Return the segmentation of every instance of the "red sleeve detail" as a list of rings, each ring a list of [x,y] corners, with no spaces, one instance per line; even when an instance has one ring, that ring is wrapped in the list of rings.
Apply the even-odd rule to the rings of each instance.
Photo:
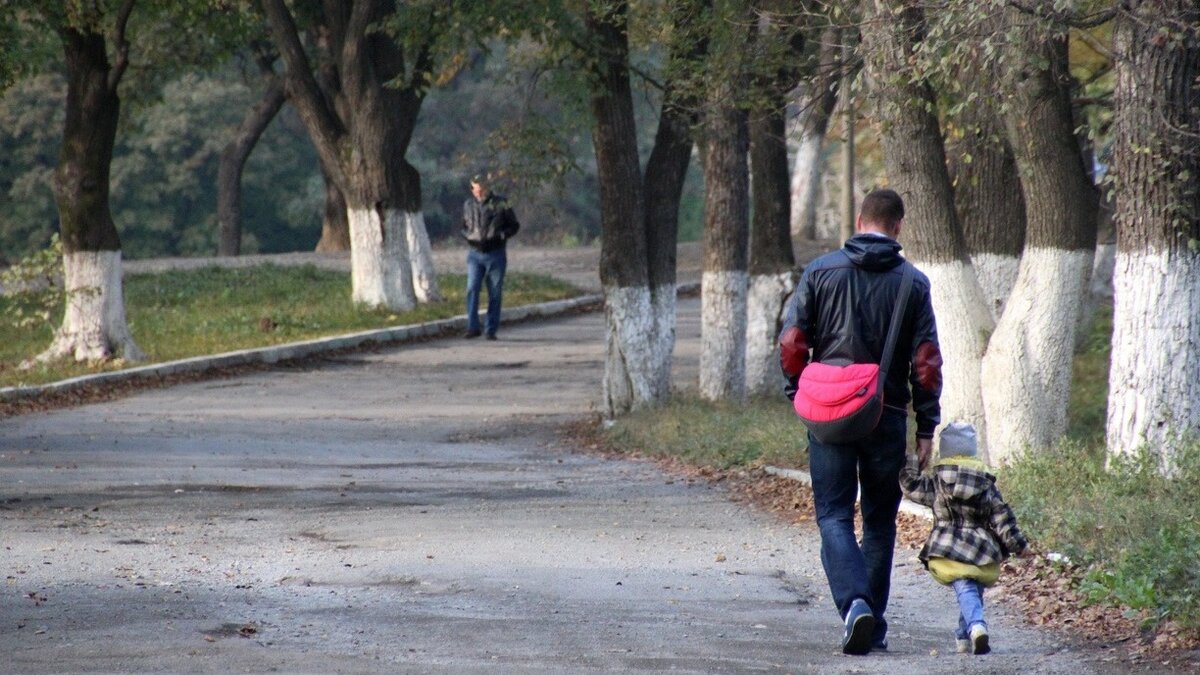
[[[943,364],[943,360],[937,345],[932,342],[924,342],[918,347],[914,361],[914,366],[917,377],[917,381],[921,387],[930,392],[936,394],[940,393],[942,386],[942,375],[941,368]]]
[[[779,339],[781,367],[786,377],[798,377],[808,363],[809,355],[809,347],[805,333],[798,326],[793,326],[786,329],[781,335]]]

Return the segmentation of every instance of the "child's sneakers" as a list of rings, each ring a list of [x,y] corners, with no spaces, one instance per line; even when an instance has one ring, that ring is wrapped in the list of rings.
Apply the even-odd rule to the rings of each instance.
[[[977,623],[970,627],[969,635],[972,651],[975,655],[982,655],[990,652],[989,637],[985,624]]]
[[[965,654],[970,653],[971,643],[970,639],[962,638],[956,638],[956,652],[960,654]]]

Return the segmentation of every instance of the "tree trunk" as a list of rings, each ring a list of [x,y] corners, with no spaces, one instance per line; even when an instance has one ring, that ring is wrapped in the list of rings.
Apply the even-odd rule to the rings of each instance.
[[[844,241],[854,236],[856,227],[856,201],[855,180],[856,164],[855,139],[857,119],[856,104],[851,86],[852,75],[848,72],[843,72],[841,85],[843,113],[844,142],[842,148],[842,161],[841,194],[842,201],[840,239]],[[853,50],[851,43],[852,30],[843,31],[842,59],[843,63],[850,61]]]
[[[649,348],[652,388],[658,398],[665,398],[670,393],[672,356],[675,341],[678,216],[681,197],[693,147],[691,131],[695,116],[689,111],[692,101],[680,101],[668,82],[661,108],[654,144],[647,162],[642,183],[645,202],[649,289],[653,325],[649,338],[654,341]]]
[[[968,252],[993,320],[999,320],[1015,282],[1025,237],[1025,204],[1016,165],[1001,122],[996,115],[993,69],[980,66],[978,61],[972,61],[961,69],[959,79],[966,86],[962,96],[975,96],[976,104],[968,104],[958,121],[963,137],[952,140],[947,150],[958,219],[962,227]]]
[[[333,181],[330,173],[322,163],[321,168],[324,185],[325,198],[322,219],[322,231],[321,236],[315,248],[316,252],[334,252],[349,251],[351,248],[347,206],[341,191]]]
[[[70,355],[78,361],[104,359],[119,355],[130,362],[145,358],[131,336],[125,316],[121,272],[120,240],[109,207],[109,174],[120,109],[117,86],[127,63],[127,45],[124,41],[124,27],[133,3],[126,2],[117,17],[116,61],[110,66],[105,36],[85,28],[62,26],[59,30],[64,48],[68,85],[63,141],[55,177],[55,191],[59,212],[64,258],[64,279],[67,299],[63,322],[49,348],[36,358],[44,362]]]
[[[1074,133],[1065,35],[1050,35],[1015,23],[1032,19],[1010,9],[1012,21],[1021,28],[1024,39],[1010,43],[1003,80],[1010,99],[1004,121],[1020,174],[1027,219],[1026,245],[1014,288],[991,339],[982,363],[983,396],[988,422],[987,443],[992,461],[1001,462],[1014,457],[1023,447],[1046,448],[1066,433],[1066,411],[1080,308],[1085,301],[1094,257],[1098,201]]]
[[[918,9],[910,8],[894,16],[891,3],[871,0],[863,5],[867,15],[862,32],[866,71],[878,121],[882,124],[881,143],[884,153],[887,179],[905,200],[906,215],[902,238],[913,260],[930,279],[941,352],[948,367],[943,371],[942,420],[974,423],[984,439],[986,428],[981,392],[979,367],[993,324],[979,282],[967,258],[966,245],[957,219],[938,120],[932,113],[935,98],[928,83],[908,78],[907,58],[912,47],[911,36],[920,35],[923,17]]]
[[[817,228],[817,212],[820,201],[820,188],[824,165],[823,160],[824,143],[830,119],[838,99],[840,67],[840,50],[837,37],[840,31],[835,28],[828,28],[822,32],[817,69],[805,90],[806,96],[801,98],[797,125],[799,137],[793,167],[790,196],[791,202],[790,216],[792,236],[810,239],[820,238]]]
[[[628,38],[626,33],[627,5],[619,3],[599,15],[593,7],[586,17],[588,27],[598,44],[599,56],[592,81],[591,106],[594,123],[593,137],[601,204],[601,248],[600,275],[606,302],[606,363],[603,386],[605,415],[611,417],[654,403],[669,393],[660,389],[657,350],[645,226],[647,218],[638,153],[629,74]]]
[[[1200,11],[1194,2],[1175,0],[1164,2],[1131,2],[1116,24],[1117,73],[1114,94],[1114,157],[1117,240],[1114,319],[1107,426],[1107,445],[1110,456],[1130,454],[1144,447],[1158,454],[1161,468],[1170,474],[1182,448],[1200,430],[1200,282],[1200,142],[1200,47],[1197,33]]]
[[[272,75],[267,80],[267,88],[259,102],[250,110],[242,121],[233,138],[223,149],[219,161],[217,184],[218,256],[236,256],[240,254],[242,231],[241,207],[242,189],[242,174],[245,163],[264,131],[278,113],[286,99],[286,93],[282,80]]]
[[[743,400],[746,395],[746,334],[748,282],[747,263],[749,224],[749,192],[747,158],[748,140],[746,113],[733,105],[734,89],[731,81],[713,87],[714,93],[705,115],[703,154],[705,179],[704,224],[704,269],[702,279],[702,316],[699,388],[701,396],[710,400]]]
[[[427,249],[419,248],[428,239],[420,214],[419,176],[404,158],[424,96],[425,78],[432,68],[429,43],[419,47],[412,63],[407,62],[402,48],[389,36],[372,28],[388,19],[395,7],[380,0],[324,1],[321,38],[326,41],[326,52],[333,62],[338,86],[331,92],[322,91],[300,39],[292,15],[282,0],[261,0],[274,41],[286,66],[291,97],[317,148],[322,164],[347,202],[354,302],[397,310],[411,309],[418,299],[414,276],[421,286],[421,297],[438,297]],[[413,270],[413,253],[420,264],[429,263],[429,269]],[[410,247],[410,240],[419,247],[415,252]]]
[[[799,70],[792,68],[781,68],[773,78],[761,78],[763,104],[752,113],[749,124],[750,164],[752,211],[749,245],[749,277],[747,311],[745,366],[747,392],[753,394],[779,394],[785,382],[779,364],[778,341],[783,305],[797,283],[790,227],[791,219],[785,109],[786,92],[793,86]],[[760,40],[773,38],[771,24],[760,25]],[[793,52],[798,55],[803,43],[795,42]]]

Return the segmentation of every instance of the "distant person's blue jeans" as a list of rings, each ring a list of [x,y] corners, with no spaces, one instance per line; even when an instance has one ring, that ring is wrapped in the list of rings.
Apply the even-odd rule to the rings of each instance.
[[[843,619],[854,599],[862,598],[870,605],[876,621],[873,642],[881,641],[886,637],[887,625],[884,615],[888,604],[896,529],[896,517],[901,497],[899,474],[905,461],[907,416],[897,410],[885,409],[879,424],[867,437],[850,444],[823,444],[809,434],[809,462],[817,522],[821,537],[821,559],[836,607]],[[856,539],[854,529],[855,500],[860,487],[863,536],[861,546]]]
[[[488,296],[485,331],[493,336],[497,331],[500,321],[503,283],[506,270],[506,251],[502,249],[488,252],[483,252],[471,249],[467,257],[467,279],[466,306],[469,331],[478,332],[480,328],[478,315],[479,307],[479,298],[482,285],[486,281]]]
[[[969,639],[969,629],[975,624],[982,624],[986,627],[983,608],[983,596],[984,588],[982,584],[973,579],[958,579],[953,582],[953,587],[956,593],[960,611],[958,627],[956,634],[956,639]]]

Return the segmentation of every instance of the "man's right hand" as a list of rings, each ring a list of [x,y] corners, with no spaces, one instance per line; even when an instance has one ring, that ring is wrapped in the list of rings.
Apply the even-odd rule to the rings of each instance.
[[[922,472],[926,469],[932,454],[932,439],[926,438],[916,438],[917,448],[917,453],[919,468]]]

